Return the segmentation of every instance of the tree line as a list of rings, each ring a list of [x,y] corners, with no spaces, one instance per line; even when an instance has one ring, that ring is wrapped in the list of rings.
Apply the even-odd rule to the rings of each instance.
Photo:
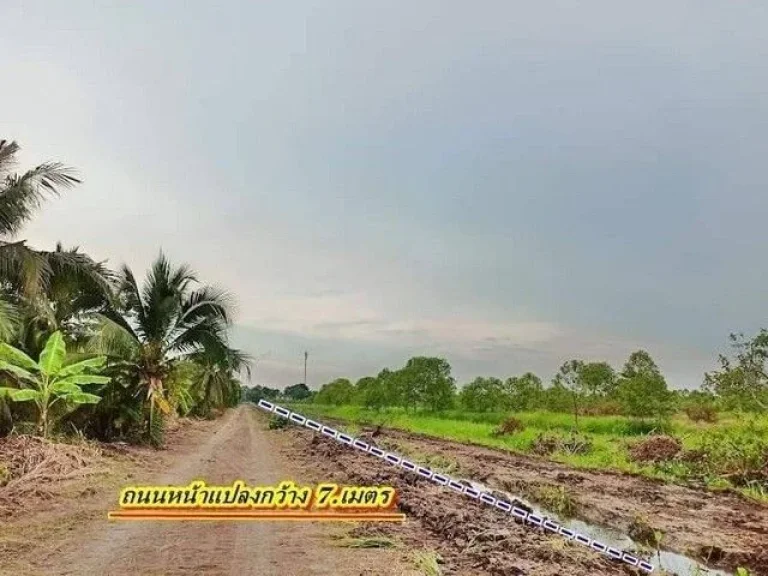
[[[300,398],[291,392],[282,395],[290,400],[309,400],[318,404],[335,405],[355,404],[374,409],[394,407],[435,412],[456,409],[472,412],[530,411],[541,410],[572,413],[576,420],[583,414],[619,414],[634,417],[665,418],[679,409],[706,415],[719,410],[738,410],[764,412],[768,409],[768,331],[762,330],[753,338],[732,334],[733,355],[719,357],[720,369],[705,374],[703,384],[696,390],[670,390],[665,377],[649,353],[643,350],[634,351],[618,371],[606,362],[589,362],[577,359],[565,361],[548,384],[531,372],[505,379],[494,377],[478,377],[458,389],[449,364],[444,358],[413,357],[400,370],[383,369],[378,375],[362,377],[354,383],[343,377],[322,385],[316,393],[306,390]],[[255,397],[280,398],[280,392],[275,389],[262,389],[251,393]]]
[[[241,391],[240,375],[248,375],[250,357],[228,343],[234,303],[229,293],[203,283],[187,264],[173,264],[161,251],[141,283],[127,264],[113,271],[105,262],[97,262],[78,247],[66,249],[59,243],[53,251],[38,250],[16,238],[44,201],[81,183],[74,171],[60,163],[48,162],[19,174],[15,169],[19,144],[0,139],[0,435],[16,430],[43,433],[75,429],[101,439],[123,438],[161,443],[166,419],[174,415],[211,415],[218,409],[239,402]]]

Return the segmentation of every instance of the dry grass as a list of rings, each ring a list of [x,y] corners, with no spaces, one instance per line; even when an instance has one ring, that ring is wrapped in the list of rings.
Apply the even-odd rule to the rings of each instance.
[[[0,485],[0,516],[7,516],[24,507],[27,500],[51,498],[59,482],[80,478],[105,471],[99,465],[101,461],[101,451],[94,445],[84,442],[73,444],[59,443],[33,436],[15,435],[0,440],[0,468],[4,469]]]

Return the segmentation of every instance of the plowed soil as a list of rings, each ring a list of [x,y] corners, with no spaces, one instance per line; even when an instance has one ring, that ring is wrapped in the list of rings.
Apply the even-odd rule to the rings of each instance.
[[[768,575],[768,507],[753,503],[737,495],[707,491],[662,483],[635,476],[605,472],[578,470],[541,458],[520,455],[386,429],[374,441],[404,455],[438,456],[459,466],[453,476],[480,482],[492,489],[501,490],[533,500],[541,486],[563,487],[575,504],[578,518],[592,524],[607,526],[628,535],[637,518],[643,518],[653,530],[663,532],[663,548],[700,560],[711,567],[734,571],[737,566],[748,567],[753,575]],[[399,535],[411,546],[427,546],[438,550],[445,561],[445,572],[459,574],[599,575],[635,572],[575,545],[566,545],[561,538],[523,526],[495,511],[411,474],[400,471],[367,454],[363,454],[301,428],[294,427],[290,433],[293,437],[294,458],[323,478],[331,476],[342,482],[391,484],[397,486],[401,495],[401,507],[414,521],[406,526],[386,528],[387,533]]]

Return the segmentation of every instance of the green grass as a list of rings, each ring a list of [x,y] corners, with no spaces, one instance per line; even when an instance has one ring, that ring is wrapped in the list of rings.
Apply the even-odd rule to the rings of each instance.
[[[440,576],[442,572],[439,565],[439,556],[433,551],[426,551],[416,551],[413,556],[413,560],[416,567],[419,570],[426,576]]]
[[[478,414],[450,411],[437,414],[407,412],[402,409],[391,409],[379,412],[356,406],[331,406],[303,404],[296,409],[317,418],[332,418],[359,425],[380,425],[426,435],[523,453],[529,453],[538,434],[549,433],[568,435],[575,429],[573,415],[540,411],[514,414],[525,426],[524,430],[505,436],[493,436],[493,430],[510,414],[502,413],[488,413]],[[692,472],[684,463],[670,462],[661,466],[632,462],[629,456],[628,447],[659,427],[658,423],[633,419],[621,416],[581,416],[579,420],[578,432],[587,435],[592,442],[592,449],[586,454],[553,453],[549,458],[578,468],[607,469],[639,474],[667,481],[688,481]],[[768,447],[768,416],[750,416],[735,414],[721,414],[717,423],[695,423],[683,414],[674,417],[664,425],[665,432],[674,435],[682,441],[684,449],[696,449],[706,445],[714,437],[722,437],[724,450],[731,439],[756,438]],[[766,487],[752,486],[739,489],[741,493],[756,501],[766,503]],[[699,479],[713,489],[731,489],[731,484],[719,475],[713,474]]]

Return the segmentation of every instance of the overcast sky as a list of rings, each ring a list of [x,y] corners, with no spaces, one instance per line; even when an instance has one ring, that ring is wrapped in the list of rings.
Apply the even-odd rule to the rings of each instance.
[[[302,381],[303,350],[309,350],[309,383],[313,388],[337,376],[359,377],[419,354],[447,356],[460,383],[478,375],[510,376],[530,369],[547,378],[568,358],[607,359],[618,367],[633,348],[648,348],[675,387],[697,385],[733,331],[752,332],[767,324],[768,287],[768,4],[697,1],[593,2],[436,1],[198,2],[135,0],[131,2],[0,0],[0,137],[19,141],[27,165],[54,158],[77,167],[85,183],[45,207],[23,234],[33,245],[49,249],[57,240],[82,247],[97,258],[143,270],[161,247],[175,260],[190,262],[206,281],[229,288],[240,300],[235,342],[259,358],[254,382],[280,387]]]

